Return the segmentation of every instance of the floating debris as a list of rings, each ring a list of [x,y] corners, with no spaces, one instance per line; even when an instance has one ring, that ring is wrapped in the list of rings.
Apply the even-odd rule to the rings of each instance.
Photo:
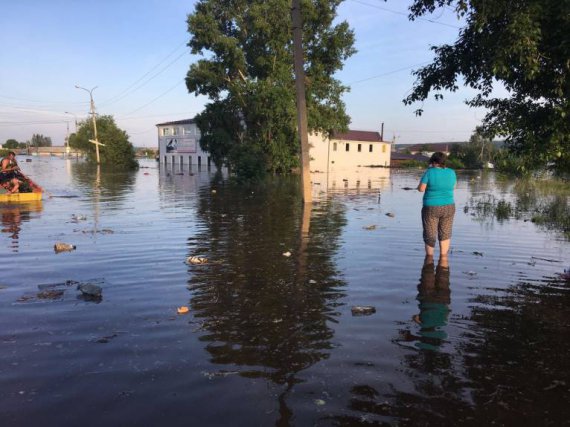
[[[216,194],[217,192],[214,188],[211,192],[212,194]]]
[[[473,277],[477,275],[477,273],[473,271],[464,271],[463,274],[465,274],[469,276]]]
[[[375,225],[372,225],[363,227],[365,230],[374,230],[378,227]]]
[[[73,214],[71,218],[72,222],[76,222],[83,221],[87,220],[87,217],[84,215],[77,215]]]
[[[402,189],[407,191],[411,190],[415,190],[415,188],[409,187],[402,187]]]
[[[180,314],[187,314],[189,312],[189,308],[186,306],[182,306],[177,308],[177,313]]]
[[[193,256],[189,256],[186,261],[187,263],[197,265],[204,264],[208,263],[208,259],[203,257]]]
[[[483,252],[473,251],[473,254],[477,256],[482,256],[484,255]]]
[[[290,257],[292,255],[290,251],[286,251],[288,252],[284,252],[282,255],[286,257]]]
[[[326,402],[324,400],[320,399],[315,399],[314,402],[317,406],[322,406],[326,404]]]
[[[394,218],[395,216],[395,214],[390,212],[385,214],[387,215],[385,216],[391,217],[389,218]]]
[[[83,295],[94,298],[101,298],[102,296],[102,289],[100,286],[90,283],[82,283],[77,286],[77,288]]]
[[[76,249],[76,245],[60,242],[56,242],[54,245],[54,251],[57,253],[64,252],[68,252],[72,251]]]
[[[361,316],[374,314],[376,311],[375,307],[371,306],[352,306],[351,311],[353,316]]]
[[[44,290],[37,293],[37,297],[38,299],[47,300],[58,300],[62,298],[64,294],[65,290],[57,289],[51,289],[49,290]]]
[[[114,334],[107,336],[100,337],[100,338],[95,341],[95,342],[100,343],[106,343],[110,342],[110,340],[118,336],[118,334],[114,333]]]

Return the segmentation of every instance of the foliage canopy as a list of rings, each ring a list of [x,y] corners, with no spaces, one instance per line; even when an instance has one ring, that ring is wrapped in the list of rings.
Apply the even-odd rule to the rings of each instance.
[[[17,140],[13,139],[8,139],[3,146],[3,148],[8,149],[14,149],[19,148],[19,143]]]
[[[109,115],[100,116],[96,119],[98,139],[104,146],[99,147],[101,163],[104,166],[115,167],[125,169],[134,169],[138,167],[138,163],[135,159],[135,155],[134,148],[129,141],[127,133],[117,127],[113,117]],[[87,157],[90,162],[95,162],[96,158],[95,149],[95,145],[88,140],[94,140],[94,132],[91,120],[86,120],[79,123],[77,132],[69,136],[69,147],[78,149],[86,153]]]
[[[291,13],[291,0],[237,0],[231,1],[199,0],[187,20],[192,54],[202,54],[204,58],[191,65],[186,77],[186,85],[190,93],[207,96],[211,101],[196,119],[201,132],[201,147],[210,152],[212,159],[219,166],[225,161],[240,174],[259,174],[266,170],[274,172],[287,172],[298,163],[299,146],[297,133]],[[343,0],[308,0],[302,2],[308,129],[325,133],[346,130],[350,121],[341,98],[348,89],[332,76],[341,69],[345,60],[354,53],[354,36],[346,22],[333,24],[337,8]]]
[[[33,147],[51,147],[52,145],[52,141],[50,137],[47,137],[41,134],[33,134],[32,139],[31,137],[30,145]]]
[[[508,149],[521,160],[520,170],[550,167],[561,174],[570,172],[570,19],[570,2],[565,0],[415,0],[411,7],[410,20],[439,9],[452,7],[465,24],[454,44],[433,47],[435,58],[432,63],[414,72],[417,77],[412,93],[403,101],[408,104],[427,99],[431,91],[435,91],[435,99],[443,99],[442,91],[457,91],[461,77],[465,84],[480,93],[466,103],[471,106],[488,108],[488,112],[483,121],[484,130],[490,135],[505,136]],[[496,95],[497,81],[505,88],[508,94],[503,98]]]

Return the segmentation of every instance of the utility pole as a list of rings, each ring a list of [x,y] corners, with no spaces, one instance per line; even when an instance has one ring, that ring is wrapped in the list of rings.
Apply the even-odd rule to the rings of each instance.
[[[296,90],[298,125],[301,147],[301,178],[303,201],[305,203],[312,203],[312,192],[310,176],[310,164],[308,134],[305,88],[304,58],[302,42],[302,21],[300,0],[292,0],[292,15],[293,35],[294,63]]]
[[[94,140],[88,140],[95,145],[96,149],[96,163],[100,165],[99,145],[105,146],[98,141],[97,135],[96,118],[95,107],[93,99],[92,93],[97,87],[92,88],[91,90],[75,85],[75,88],[81,89],[87,91],[90,96],[90,109],[92,117],[93,124],[94,130]]]
[[[75,113],[67,112],[67,111],[63,113],[68,114],[69,114],[74,116],[75,128],[75,133],[77,133],[78,124],[77,115],[73,114]]]

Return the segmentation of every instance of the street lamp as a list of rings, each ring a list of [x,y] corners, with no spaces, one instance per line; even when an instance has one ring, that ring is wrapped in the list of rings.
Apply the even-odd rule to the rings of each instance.
[[[69,114],[74,116],[75,124],[75,133],[77,133],[77,129],[78,125],[77,115],[73,114],[75,113],[67,112],[67,111],[63,113],[68,114]]]
[[[95,144],[96,150],[96,160],[97,164],[100,164],[99,146],[104,144],[100,144],[97,138],[97,133],[95,108],[92,93],[97,87],[92,88],[91,90],[75,85],[75,88],[84,90],[89,93],[90,97],[90,107],[92,118],[94,129],[94,140],[88,140]]]

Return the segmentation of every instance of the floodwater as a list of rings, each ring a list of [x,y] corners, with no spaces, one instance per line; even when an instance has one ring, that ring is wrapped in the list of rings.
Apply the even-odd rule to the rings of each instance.
[[[421,195],[415,190],[421,171],[373,169],[350,175],[314,175],[315,202],[311,208],[302,208],[296,178],[276,178],[255,186],[239,186],[208,171],[159,169],[155,162],[143,161],[141,170],[127,174],[100,172],[72,160],[34,158],[22,168],[49,192],[42,203],[0,206],[0,425],[5,426],[206,426],[491,425],[562,425],[569,422],[570,284],[560,276],[570,263],[568,192],[529,189],[481,172],[460,174],[456,197],[457,211],[449,265],[424,264],[420,219]],[[83,282],[102,286],[102,298],[83,297],[76,287]],[[73,252],[54,253],[55,241],[77,245]],[[352,315],[353,306],[374,306],[372,315]],[[184,263],[189,256],[205,257],[208,262],[198,265]],[[558,217],[540,217],[547,209],[558,212]],[[188,314],[176,314],[181,306],[189,307]]]

